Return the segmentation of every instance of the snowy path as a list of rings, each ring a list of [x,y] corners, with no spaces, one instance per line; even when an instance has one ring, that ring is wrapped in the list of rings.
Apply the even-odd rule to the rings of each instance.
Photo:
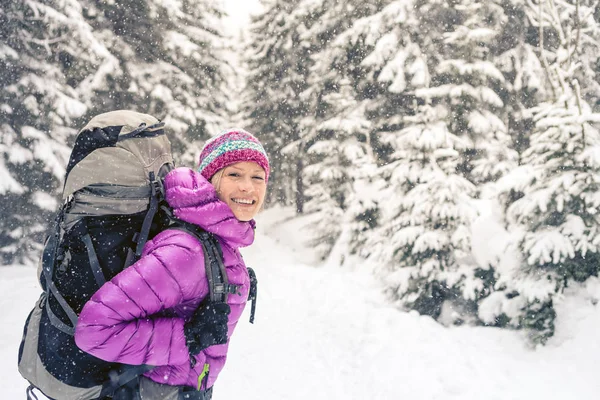
[[[276,400],[343,400],[347,399],[418,400],[538,400],[582,400],[600,398],[600,382],[595,368],[600,357],[600,344],[596,337],[600,322],[600,309],[582,303],[559,330],[556,340],[546,347],[534,351],[527,349],[516,333],[486,328],[444,328],[426,317],[399,312],[386,304],[370,276],[354,272],[348,274],[333,268],[317,268],[303,264],[308,256],[277,243],[260,232],[255,245],[244,253],[248,264],[256,269],[259,280],[259,298],[255,325],[247,323],[249,306],[233,338],[228,364],[216,385],[214,399]],[[16,355],[23,322],[38,294],[34,269],[9,267],[0,269],[0,305],[3,317],[0,321],[0,380],[4,399],[23,399],[25,384],[16,371]],[[281,241],[288,243],[298,242],[297,226],[290,226],[288,230],[280,229]]]
[[[593,399],[599,398],[600,382],[595,371],[595,361],[600,355],[600,347],[593,331],[600,321],[600,309],[586,311],[595,313],[595,319],[573,320],[587,333],[586,348],[580,348],[583,339],[568,341],[558,348],[550,346],[534,351],[528,349],[514,332],[485,328],[444,328],[429,318],[412,313],[401,313],[386,304],[371,277],[357,273],[343,273],[335,269],[320,269],[302,265],[303,254],[287,250],[262,234],[246,257],[248,264],[255,266],[260,279],[259,298],[256,326],[241,323],[228,370],[221,381],[219,391],[227,397],[245,394],[247,399],[371,399],[400,400],[471,399],[475,400]]]

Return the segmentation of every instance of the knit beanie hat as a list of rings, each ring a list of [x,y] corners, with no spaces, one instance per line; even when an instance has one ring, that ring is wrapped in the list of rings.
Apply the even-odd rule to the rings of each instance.
[[[253,161],[263,168],[265,172],[265,182],[268,182],[269,172],[270,171],[268,158],[265,150],[257,138],[250,133],[242,129],[235,128],[226,130],[217,135],[206,142],[200,154],[198,171],[209,181],[215,173],[221,169],[238,162]]]

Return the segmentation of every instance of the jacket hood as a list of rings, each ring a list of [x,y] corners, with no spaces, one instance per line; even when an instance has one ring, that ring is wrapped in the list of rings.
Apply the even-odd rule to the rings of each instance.
[[[235,248],[248,246],[253,243],[254,237],[255,220],[244,222],[237,219],[228,205],[224,202],[218,199],[216,191],[212,184],[205,179],[200,173],[189,168],[182,168],[173,169],[164,179],[165,194],[168,204],[173,208],[175,216],[183,221],[197,225],[203,229],[220,237]]]

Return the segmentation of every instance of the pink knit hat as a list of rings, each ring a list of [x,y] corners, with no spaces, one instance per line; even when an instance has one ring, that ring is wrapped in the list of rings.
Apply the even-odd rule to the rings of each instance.
[[[238,162],[251,161],[255,162],[265,170],[265,181],[268,182],[269,172],[270,171],[268,158],[265,150],[257,138],[250,133],[242,129],[235,128],[226,130],[217,135],[206,142],[200,154],[198,171],[209,181],[215,173],[221,169]]]

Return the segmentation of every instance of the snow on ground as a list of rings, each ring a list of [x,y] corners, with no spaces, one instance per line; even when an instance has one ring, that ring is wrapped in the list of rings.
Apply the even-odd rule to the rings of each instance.
[[[519,333],[491,328],[461,327],[445,328],[428,317],[397,311],[386,302],[376,281],[361,268],[344,269],[318,266],[313,255],[304,245],[307,232],[304,228],[306,218],[287,221],[289,210],[276,209],[265,212],[260,218],[257,239],[252,247],[243,252],[249,266],[255,267],[259,280],[259,294],[255,325],[247,324],[248,308],[233,337],[228,363],[215,387],[214,400],[237,398],[249,400],[323,400],[327,399],[440,400],[462,399],[469,400],[582,400],[599,398],[600,384],[595,367],[600,356],[600,344],[596,337],[600,327],[600,308],[591,302],[599,285],[595,280],[587,288],[567,294],[559,308],[559,321],[556,335],[546,347],[529,348]],[[0,305],[3,311],[0,330],[0,380],[3,390],[2,399],[23,399],[26,385],[16,370],[16,357],[24,320],[39,293],[33,267],[0,267]]]

